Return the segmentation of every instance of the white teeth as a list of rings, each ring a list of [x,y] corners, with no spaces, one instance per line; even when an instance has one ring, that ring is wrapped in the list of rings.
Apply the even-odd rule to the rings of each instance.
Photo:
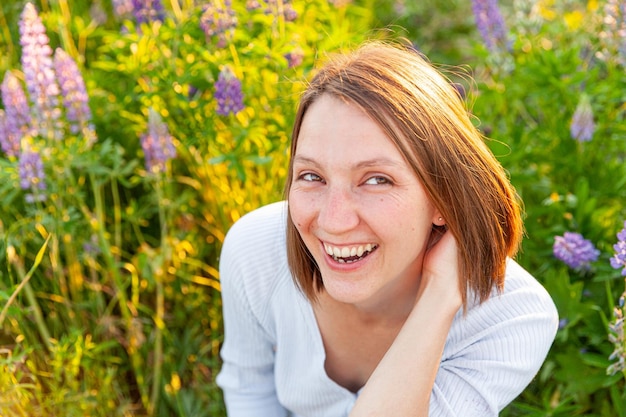
[[[349,263],[357,261],[355,260],[347,260],[343,258],[357,257],[360,258],[375,249],[376,245],[369,244],[351,247],[345,247],[341,248],[337,247],[324,243],[324,249],[327,254],[332,257],[337,261],[341,263]]]

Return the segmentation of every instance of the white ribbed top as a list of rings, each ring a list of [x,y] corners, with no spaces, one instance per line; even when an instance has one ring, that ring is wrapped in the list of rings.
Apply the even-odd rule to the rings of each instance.
[[[287,265],[285,235],[286,204],[281,202],[266,206],[246,215],[231,228],[225,240],[220,262],[225,338],[221,354],[224,364],[217,378],[218,385],[223,389],[229,417],[338,417],[347,416],[358,395],[340,386],[328,377],[324,368],[325,353],[321,337],[311,305],[295,286]],[[491,298],[479,306],[470,306],[465,318],[460,311],[455,318],[448,336],[430,402],[430,416],[494,417],[527,386],[541,366],[555,337],[558,321],[557,311],[549,295],[537,281],[511,259],[508,264],[504,292]]]

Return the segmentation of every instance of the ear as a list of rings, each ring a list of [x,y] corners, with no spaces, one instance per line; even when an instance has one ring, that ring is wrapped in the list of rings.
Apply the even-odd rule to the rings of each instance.
[[[432,221],[433,225],[438,226],[444,226],[446,223],[445,219],[438,210],[436,210],[433,216]]]

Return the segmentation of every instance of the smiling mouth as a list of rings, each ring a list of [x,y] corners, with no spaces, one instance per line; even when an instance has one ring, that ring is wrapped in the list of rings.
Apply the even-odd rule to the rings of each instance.
[[[370,244],[348,247],[337,247],[324,243],[324,248],[327,254],[333,258],[337,263],[345,263],[347,264],[357,262],[361,260],[377,249],[378,245],[374,244]]]

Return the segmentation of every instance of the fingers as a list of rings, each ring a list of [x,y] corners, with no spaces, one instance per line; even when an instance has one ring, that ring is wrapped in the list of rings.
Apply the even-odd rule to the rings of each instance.
[[[458,268],[458,246],[456,240],[450,231],[446,231],[431,239],[434,242],[426,253],[423,265],[422,274],[422,290],[431,296],[436,297],[442,297],[460,305],[462,301],[460,286],[460,280]]]

